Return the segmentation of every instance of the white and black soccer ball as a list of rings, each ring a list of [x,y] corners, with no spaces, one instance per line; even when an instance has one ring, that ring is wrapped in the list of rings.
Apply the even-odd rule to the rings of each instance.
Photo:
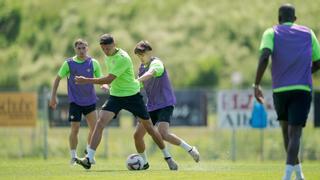
[[[144,165],[144,161],[142,157],[140,155],[136,154],[133,154],[129,155],[126,161],[126,163],[128,170],[140,170],[142,169]]]

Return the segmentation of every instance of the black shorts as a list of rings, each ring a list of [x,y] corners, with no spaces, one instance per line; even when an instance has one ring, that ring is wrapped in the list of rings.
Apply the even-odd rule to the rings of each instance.
[[[173,106],[169,106],[153,111],[151,111],[149,112],[153,125],[155,125],[160,122],[168,122],[170,124],[174,108]]]
[[[277,113],[278,118],[276,118],[280,121],[288,121],[288,124],[291,125],[296,126],[300,126],[304,127],[306,123],[308,116],[311,104],[312,97],[311,92],[300,90],[296,90],[292,91],[288,91],[284,92],[274,93],[273,94],[274,105]]]
[[[139,93],[136,94],[131,96],[122,97],[112,96],[110,95],[106,103],[102,106],[102,110],[109,111],[110,111],[116,114],[115,115],[114,119],[116,117],[120,110],[124,109],[129,111],[130,112],[135,116],[145,120],[149,120],[151,118],[150,117],[147,111],[142,95]]]
[[[71,104],[70,102],[69,109],[69,121],[72,122],[80,122],[82,118],[81,118],[83,113],[83,115],[86,115],[96,110],[96,104],[94,104],[87,106],[83,106],[77,105],[77,104],[72,102]]]

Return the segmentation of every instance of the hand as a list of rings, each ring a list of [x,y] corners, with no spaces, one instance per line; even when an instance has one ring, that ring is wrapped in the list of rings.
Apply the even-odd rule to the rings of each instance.
[[[76,76],[75,79],[75,83],[78,84],[86,84],[87,82],[87,78],[82,76]]]
[[[259,103],[264,104],[264,97],[261,89],[260,86],[256,86],[258,87],[254,87],[254,94],[256,99]]]
[[[52,97],[49,103],[49,105],[52,109],[56,109],[56,107],[58,103],[57,97]]]
[[[109,87],[108,84],[104,84],[99,87],[105,92],[108,92],[109,91]]]

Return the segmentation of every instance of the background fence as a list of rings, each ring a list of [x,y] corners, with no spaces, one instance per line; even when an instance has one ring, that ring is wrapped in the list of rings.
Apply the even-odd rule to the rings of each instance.
[[[201,154],[203,159],[222,160],[261,160],[275,160],[284,159],[285,155],[283,149],[281,133],[279,128],[264,129],[264,140],[261,142],[261,130],[248,128],[236,130],[235,148],[236,154],[234,158],[232,154],[233,149],[232,140],[233,133],[232,129],[220,128],[218,124],[217,107],[217,93],[213,91],[203,90],[198,91],[202,95],[196,95],[197,90],[183,90],[180,98],[177,90],[177,99],[182,98],[181,107],[177,106],[176,118],[180,117],[184,117],[188,120],[179,122],[178,126],[173,126],[171,131],[184,139],[191,144],[197,146]],[[65,126],[54,127],[49,120],[50,114],[47,107],[48,91],[45,90],[38,94],[38,118],[34,127],[0,127],[0,156],[4,158],[35,157],[43,157],[47,158],[60,157],[69,157],[69,152],[68,143],[69,127]],[[126,111],[122,111],[119,121],[118,126],[111,128],[106,128],[104,136],[97,152],[97,156],[104,157],[112,156],[119,157],[125,157],[129,154],[135,152],[133,137],[134,128],[132,115]],[[320,150],[319,129],[314,128],[313,117],[310,117],[303,135],[301,151],[301,158],[308,160],[320,160]],[[81,155],[86,145],[87,128],[84,127],[80,129],[79,138],[78,153]],[[152,141],[150,137],[146,136],[147,152],[150,156],[161,156],[156,146]],[[189,113],[183,113],[184,109],[190,109],[184,111],[195,114],[191,109],[201,109],[200,104],[202,104],[205,109],[198,118],[199,122],[189,121],[191,116],[181,116]],[[169,145],[170,150],[177,159],[184,159],[186,155],[182,149]],[[55,119],[67,116],[50,115]],[[315,118],[318,117],[317,111],[313,110]],[[191,102],[192,102],[189,108],[182,108]],[[314,102],[317,102],[318,95],[316,92]],[[315,109],[319,106],[315,103]],[[187,95],[188,92],[194,95]],[[59,102],[62,108],[62,101]],[[260,148],[263,142],[263,149]],[[188,97],[192,101],[187,101]],[[186,123],[183,127],[181,123]],[[58,113],[59,111],[53,113]]]

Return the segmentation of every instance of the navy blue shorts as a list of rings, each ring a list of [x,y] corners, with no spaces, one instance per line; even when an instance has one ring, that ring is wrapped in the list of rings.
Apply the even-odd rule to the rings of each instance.
[[[150,117],[147,111],[145,103],[144,103],[142,95],[139,93],[136,94],[131,96],[122,97],[112,96],[110,95],[106,103],[102,106],[102,110],[109,111],[115,113],[115,118],[114,116],[115,119],[120,110],[124,109],[130,112],[135,116],[145,120],[149,120],[151,118]]]
[[[69,109],[69,118],[68,118],[70,122],[80,122],[82,118],[82,113],[84,116],[96,110],[96,104],[93,104],[88,106],[84,106],[76,105],[78,104],[72,102],[71,104],[70,102]]]
[[[274,105],[277,113],[278,118],[276,118],[280,121],[288,121],[288,124],[291,125],[296,126],[300,126],[304,127],[306,123],[310,109],[311,104],[312,96],[311,92],[300,90],[295,90],[291,91],[288,91],[284,92],[274,93],[273,94]]]
[[[168,122],[170,124],[174,108],[173,106],[169,106],[153,111],[151,111],[149,112],[153,125],[157,124],[159,122]]]

